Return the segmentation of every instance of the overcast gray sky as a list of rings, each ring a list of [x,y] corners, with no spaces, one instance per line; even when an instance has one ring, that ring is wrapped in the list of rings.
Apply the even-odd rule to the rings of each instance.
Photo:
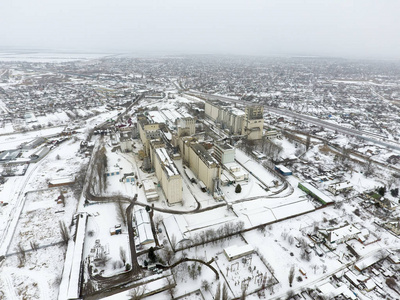
[[[164,53],[192,53],[270,55],[320,55],[365,58],[400,59],[400,0],[394,0],[200,0],[33,0],[0,0],[0,47],[46,48],[53,50],[69,50],[107,52]]]

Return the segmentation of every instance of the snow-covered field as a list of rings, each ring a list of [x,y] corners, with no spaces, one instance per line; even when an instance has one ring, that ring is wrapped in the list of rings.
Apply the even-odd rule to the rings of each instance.
[[[72,187],[48,188],[47,181],[53,178],[60,178],[76,174],[80,168],[88,159],[78,155],[79,145],[79,140],[70,139],[58,146],[39,162],[30,165],[25,175],[21,176],[10,177],[6,182],[3,189],[0,193],[0,198],[9,200],[7,206],[1,207],[0,230],[2,256],[7,252],[8,258],[1,264],[0,289],[4,294],[6,299],[56,299],[64,263],[65,247],[61,242],[59,222],[64,222],[68,227],[77,207],[76,195]],[[57,199],[62,191],[65,197],[65,206],[57,203]],[[26,251],[25,258],[21,258],[20,254],[12,254],[20,251],[18,246]],[[48,134],[54,134],[60,131],[50,130],[44,131]],[[27,140],[33,136],[28,136],[23,140]]]

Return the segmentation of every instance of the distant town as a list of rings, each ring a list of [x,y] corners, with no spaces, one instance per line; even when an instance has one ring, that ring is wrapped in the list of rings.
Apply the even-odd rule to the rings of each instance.
[[[146,58],[123,55],[80,55],[78,59],[54,54],[28,58],[0,56],[0,299],[171,299],[190,300],[265,299],[319,300],[330,299],[395,299],[399,298],[400,244],[399,193],[400,177],[400,63],[393,61],[352,60],[318,57],[171,56]]]

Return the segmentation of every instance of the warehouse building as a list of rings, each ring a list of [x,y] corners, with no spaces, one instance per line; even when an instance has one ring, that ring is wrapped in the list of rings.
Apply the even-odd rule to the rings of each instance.
[[[305,182],[299,182],[298,185],[299,188],[314,198],[324,205],[331,204],[334,202],[332,199],[310,184]]]

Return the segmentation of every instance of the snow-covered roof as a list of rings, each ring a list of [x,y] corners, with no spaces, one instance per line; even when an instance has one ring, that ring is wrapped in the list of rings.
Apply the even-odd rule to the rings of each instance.
[[[290,170],[286,167],[283,165],[276,165],[276,169],[277,168],[283,172],[285,173],[289,173],[292,171]]]
[[[361,260],[354,265],[356,269],[360,270],[361,271],[373,265],[380,260],[379,256],[372,256],[365,258]]]
[[[346,225],[338,228],[321,230],[321,232],[322,232],[328,236],[328,238],[329,242],[333,243],[340,240],[345,239],[350,236],[357,235],[361,233],[361,231],[356,227],[350,224]]]
[[[376,286],[376,285],[373,281],[372,279],[369,279],[364,283],[366,287],[367,292],[368,291],[369,291],[375,288]]]
[[[339,183],[334,183],[329,186],[331,186],[335,189],[337,190],[341,190],[351,188],[354,186],[349,182],[341,182]]]
[[[151,180],[143,180],[142,182],[144,189],[145,193],[152,191],[155,191],[155,186],[153,181]]]
[[[150,223],[150,220],[148,212],[144,209],[140,209],[135,211],[135,218],[137,226],[138,226],[145,223]]]
[[[356,300],[357,298],[353,293],[346,285],[342,285],[338,287],[335,287],[329,282],[326,283],[318,287],[319,290],[325,295],[331,297],[335,297],[341,294],[349,299],[351,299]]]
[[[333,201],[333,200],[322,192],[310,184],[306,182],[301,182],[301,186],[302,185],[312,193],[316,196],[323,200],[326,204],[334,202]]]
[[[75,180],[73,176],[69,176],[69,177],[60,178],[52,179],[49,181],[49,184],[56,185],[62,184],[66,184],[75,182]]]
[[[168,176],[180,175],[179,174],[179,172],[174,163],[169,156],[165,148],[157,148],[155,150],[162,164],[163,169],[167,172]]]
[[[140,209],[135,211],[135,217],[138,233],[139,243],[144,244],[155,241],[154,240],[154,239],[151,227],[149,214],[148,213],[145,209]]]
[[[240,246],[235,245],[228,247],[224,249],[225,254],[227,255],[229,259],[236,258],[252,253],[254,250],[254,249],[251,245],[247,244],[246,245]]]
[[[166,231],[170,234],[170,239],[173,234],[176,238],[177,243],[189,237],[190,234],[187,229],[188,224],[187,223],[185,219],[182,215],[172,215],[168,217],[163,219],[164,226],[166,227]]]
[[[153,122],[158,123],[165,123],[166,119],[159,111],[149,111],[149,116]]]
[[[88,213],[79,213],[77,221],[77,229],[75,237],[75,246],[73,251],[73,255],[72,264],[69,281],[68,291],[68,295],[67,299],[78,299],[80,294],[80,287],[79,289],[81,270],[81,263],[85,236]]]

